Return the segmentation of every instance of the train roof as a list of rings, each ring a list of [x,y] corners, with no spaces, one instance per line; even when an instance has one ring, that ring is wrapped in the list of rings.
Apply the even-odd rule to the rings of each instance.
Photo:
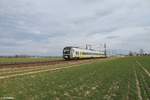
[[[80,47],[70,46],[66,46],[66,47],[63,48],[78,48]]]

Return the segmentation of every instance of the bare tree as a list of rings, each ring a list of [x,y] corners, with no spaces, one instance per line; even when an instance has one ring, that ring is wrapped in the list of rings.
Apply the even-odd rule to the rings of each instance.
[[[144,55],[144,51],[145,50],[141,49],[139,51],[140,56],[143,56]]]
[[[133,56],[133,52],[131,50],[129,53],[129,56]]]

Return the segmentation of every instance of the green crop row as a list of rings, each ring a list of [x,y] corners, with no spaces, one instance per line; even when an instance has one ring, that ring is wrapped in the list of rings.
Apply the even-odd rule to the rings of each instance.
[[[0,58],[0,63],[12,63],[25,62],[38,62],[41,61],[39,62],[45,61],[58,60],[63,59],[60,57],[51,57],[43,58],[45,57],[41,58],[43,57],[39,58]]]

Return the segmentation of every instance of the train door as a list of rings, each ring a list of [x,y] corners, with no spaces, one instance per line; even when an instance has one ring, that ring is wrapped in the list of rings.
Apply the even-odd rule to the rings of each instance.
[[[76,51],[76,58],[79,58],[79,51]]]
[[[70,57],[71,59],[74,58],[74,49],[71,49],[70,52]]]

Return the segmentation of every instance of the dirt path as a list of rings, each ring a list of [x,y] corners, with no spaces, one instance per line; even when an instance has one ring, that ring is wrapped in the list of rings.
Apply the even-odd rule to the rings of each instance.
[[[130,100],[130,91],[131,85],[130,87],[131,83],[130,84],[131,77],[130,79],[131,73],[130,75],[131,71],[129,74],[129,75],[127,87],[128,91],[127,89],[127,95],[126,100]]]
[[[137,64],[144,70],[146,74],[150,77],[150,72],[145,68],[144,67],[139,61],[136,61]]]
[[[75,65],[72,66],[64,67],[52,69],[48,69],[42,70],[34,71],[23,73],[15,74],[3,76],[0,76],[0,79],[13,78],[11,77],[21,76],[33,74],[44,72],[51,71],[59,70],[60,69],[64,69],[68,68],[75,67]],[[79,65],[78,64],[78,66],[79,66]]]
[[[137,75],[137,74],[135,70],[135,74],[136,84],[137,92],[139,100],[143,100],[142,96],[141,95],[141,90],[139,81]]]
[[[130,88],[130,81],[128,81],[128,88],[126,100],[129,100]]]

